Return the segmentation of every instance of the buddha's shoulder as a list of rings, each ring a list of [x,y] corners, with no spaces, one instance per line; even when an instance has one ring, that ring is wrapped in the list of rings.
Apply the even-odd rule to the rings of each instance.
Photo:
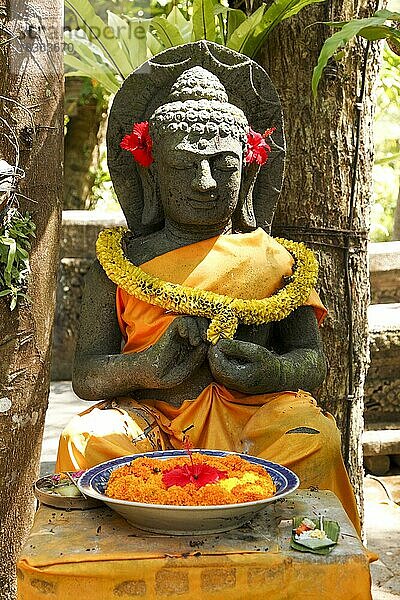
[[[84,292],[86,297],[92,297],[97,298],[108,292],[113,294],[115,293],[116,285],[111,281],[97,258],[96,258],[90,266],[85,276],[85,283]]]
[[[139,237],[137,237],[130,235],[125,236],[124,243],[124,252],[126,257],[135,265],[139,266],[173,249],[173,247],[162,231]]]

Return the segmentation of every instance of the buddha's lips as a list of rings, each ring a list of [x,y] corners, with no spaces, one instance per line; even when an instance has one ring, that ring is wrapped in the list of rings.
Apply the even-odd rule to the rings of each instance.
[[[176,485],[182,487],[190,483],[192,483],[199,488],[211,483],[215,483],[227,477],[227,472],[208,465],[204,463],[197,464],[186,464],[182,466],[177,466],[172,469],[163,472],[162,479],[167,488]]]

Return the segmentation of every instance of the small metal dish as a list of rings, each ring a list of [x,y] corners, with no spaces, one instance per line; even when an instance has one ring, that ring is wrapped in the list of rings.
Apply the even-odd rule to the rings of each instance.
[[[54,477],[61,474],[54,474],[42,477],[33,484],[33,491],[35,496],[41,504],[65,510],[67,509],[84,510],[98,507],[102,505],[101,501],[91,498],[83,496],[77,487],[79,495],[71,497],[58,494],[54,491],[55,482],[54,481]],[[72,487],[73,485],[71,481],[68,485]]]

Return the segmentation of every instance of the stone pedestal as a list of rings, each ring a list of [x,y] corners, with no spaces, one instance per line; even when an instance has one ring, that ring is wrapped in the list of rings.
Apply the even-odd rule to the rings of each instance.
[[[82,598],[86,600],[104,600],[137,598],[183,600],[237,600],[270,598],[274,600],[370,600],[370,577],[368,556],[338,500],[331,492],[312,492],[303,490],[271,505],[250,523],[237,530],[221,534],[194,536],[169,536],[146,533],[132,527],[109,508],[69,512],[42,506],[37,513],[33,529],[18,563],[18,600],[40,600]],[[291,520],[294,515],[315,516],[320,514],[338,521],[341,528],[339,543],[328,557],[294,551],[290,548]]]

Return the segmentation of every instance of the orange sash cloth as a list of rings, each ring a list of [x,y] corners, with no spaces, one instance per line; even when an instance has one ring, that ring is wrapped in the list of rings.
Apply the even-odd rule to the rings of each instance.
[[[340,452],[340,435],[332,415],[323,413],[309,393],[300,390],[280,393],[248,395],[231,390],[213,382],[195,399],[186,400],[178,409],[163,401],[149,400],[140,403],[126,397],[100,403],[75,417],[63,432],[60,441],[56,471],[84,469],[114,457],[152,450],[158,448],[182,448],[183,431],[191,424],[190,439],[195,447],[243,452],[270,460],[287,466],[298,474],[303,488],[313,486],[333,491],[339,498],[358,532],[360,528],[354,496]],[[267,297],[282,286],[282,276],[291,274],[293,259],[286,250],[262,230],[257,230],[249,234],[224,235],[171,251],[142,265],[143,270],[165,280],[245,299]],[[176,315],[136,299],[118,287],[116,296],[118,321],[125,341],[123,352],[141,352],[154,344],[166,330]],[[319,324],[327,312],[313,290],[306,304],[313,307]]]

